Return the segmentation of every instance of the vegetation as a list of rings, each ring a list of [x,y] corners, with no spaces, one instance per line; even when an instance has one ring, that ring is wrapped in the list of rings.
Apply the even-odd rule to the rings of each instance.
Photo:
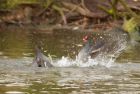
[[[98,27],[104,27],[102,24],[104,21],[108,24],[108,22],[121,21],[125,24],[123,26],[124,30],[125,30],[132,33],[133,32],[137,30],[139,30],[140,23],[139,20],[140,19],[139,15],[140,11],[135,4],[140,1],[134,2],[134,4],[128,0],[129,1],[121,0],[104,0],[108,2],[107,3],[102,0],[96,1],[98,0],[75,0],[75,2],[74,2],[67,0],[1,0],[0,3],[0,8],[2,13],[0,16],[0,22],[3,23],[9,23],[21,25],[29,23],[36,24],[44,24],[44,23],[49,25],[50,23],[53,24],[63,24],[72,25],[70,24],[81,26],[86,29],[89,25],[94,24],[94,28],[100,24],[101,26]],[[8,9],[13,9],[9,11],[5,11]],[[124,17],[126,20],[128,20],[123,22]],[[106,25],[104,26],[106,27],[110,25]],[[91,7],[92,9],[89,8]],[[129,7],[128,5],[129,3]],[[18,5],[18,9],[17,7]],[[133,8],[133,12],[132,10]]]
[[[36,3],[38,1],[36,0],[1,0],[0,3],[0,8],[4,9],[2,8],[6,9],[13,8],[17,6],[18,4],[23,3]]]

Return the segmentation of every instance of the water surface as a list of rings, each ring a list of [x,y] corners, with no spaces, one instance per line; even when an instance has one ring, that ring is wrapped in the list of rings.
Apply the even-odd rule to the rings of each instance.
[[[86,34],[80,32],[69,30],[56,30],[52,31],[48,30],[42,31],[34,29],[21,29],[17,28],[15,29],[8,29],[0,31],[0,94],[110,94],[139,94],[140,92],[140,46],[139,44],[127,47],[123,51],[115,61],[114,58],[91,59],[86,63],[82,63],[76,64],[75,57],[81,47],[82,43],[82,37]],[[51,69],[43,68],[39,68],[34,64],[32,62],[34,55],[34,45],[41,45],[46,56],[49,54],[52,55],[56,68],[49,68]]]

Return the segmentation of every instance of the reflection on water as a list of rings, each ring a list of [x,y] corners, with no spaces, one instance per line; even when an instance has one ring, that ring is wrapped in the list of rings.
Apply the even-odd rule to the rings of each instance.
[[[120,56],[116,62],[122,62],[120,63],[116,63],[112,66],[108,68],[104,66],[98,65],[96,60],[90,60],[85,64],[74,66],[70,66],[73,62],[75,65],[75,56],[79,49],[82,44],[82,38],[84,34],[76,31],[74,32],[63,30],[59,30],[40,32],[40,33],[36,30],[12,29],[14,30],[1,30],[0,33],[0,94],[109,94],[107,93],[114,94],[140,94],[140,69],[139,71],[140,66],[139,61],[140,63],[140,46],[138,45],[129,48],[122,54]],[[36,44],[41,45],[44,50],[45,55],[49,54],[54,55],[56,68],[52,68],[48,69],[44,68],[39,68],[31,64],[33,59],[34,51],[34,47]],[[89,65],[93,65],[90,68]],[[71,57],[74,59],[67,58]],[[101,63],[101,61],[97,61],[99,62]]]
[[[66,56],[72,56],[76,54],[76,52],[75,51],[79,50],[78,49],[77,45],[81,43],[79,42],[82,41],[82,34],[75,32],[68,31],[64,30],[51,31],[47,31],[39,33],[37,30],[25,30],[27,31],[20,29],[16,30],[4,31],[0,31],[0,55],[2,56],[6,56],[13,57],[13,56],[17,57],[28,56],[32,56],[33,48],[34,50],[34,45],[41,45],[44,50],[44,52],[56,55],[57,57]],[[72,53],[67,53],[70,52]]]

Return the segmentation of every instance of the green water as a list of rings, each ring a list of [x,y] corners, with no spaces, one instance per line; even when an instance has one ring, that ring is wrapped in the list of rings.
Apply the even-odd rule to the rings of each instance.
[[[19,28],[15,28],[13,29],[8,29],[0,30],[0,94],[139,94],[140,92],[140,46],[138,43],[137,45],[128,47],[118,58],[116,62],[114,62],[113,66],[108,68],[108,67],[97,65],[90,67],[59,67],[47,69],[48,68],[39,68],[35,66],[32,66],[32,62],[34,55],[34,45],[40,45],[43,49],[45,55],[51,54],[55,60],[62,60],[61,57],[63,56],[68,57],[74,60],[82,44],[82,37],[86,34],[77,31],[67,30],[43,30]]]

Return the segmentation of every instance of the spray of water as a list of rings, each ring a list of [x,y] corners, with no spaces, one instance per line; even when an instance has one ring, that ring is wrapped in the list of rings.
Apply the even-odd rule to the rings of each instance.
[[[79,67],[90,67],[99,65],[100,66],[110,67],[114,65],[115,65],[116,58],[120,55],[125,48],[126,48],[127,42],[125,39],[120,39],[118,36],[117,40],[118,40],[116,44],[114,45],[116,45],[113,50],[113,53],[109,54],[107,52],[101,53],[96,57],[94,58],[88,57],[88,60],[85,62],[83,62],[77,59],[77,55],[75,60],[73,59],[67,58],[69,57],[64,57],[64,56],[60,59],[56,61],[55,66],[58,67],[74,67],[72,66]]]

